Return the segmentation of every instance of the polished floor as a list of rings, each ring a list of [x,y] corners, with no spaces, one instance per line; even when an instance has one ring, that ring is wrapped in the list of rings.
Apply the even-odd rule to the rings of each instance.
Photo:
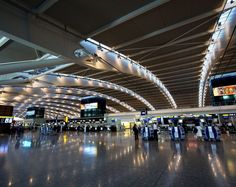
[[[39,133],[26,133],[20,138],[4,135],[0,136],[0,187],[11,186],[17,186],[21,187],[34,186],[41,187],[45,186],[68,187],[77,186],[75,187],[88,186],[96,187],[119,186],[146,186],[172,186],[177,187],[181,186],[188,187],[215,187],[220,186],[225,187],[232,186],[236,187],[236,135],[228,136],[224,136],[221,142],[203,142],[196,140],[190,133],[184,142],[171,142],[167,135],[161,135],[159,142],[153,141],[144,141],[140,140],[135,142],[132,134],[128,131],[120,133],[92,133],[88,134],[71,132],[58,135],[46,136],[39,135]]]

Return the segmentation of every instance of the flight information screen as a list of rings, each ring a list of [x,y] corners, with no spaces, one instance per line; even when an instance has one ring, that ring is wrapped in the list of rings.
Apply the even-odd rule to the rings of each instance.
[[[106,100],[104,98],[96,97],[86,97],[81,100],[80,110],[81,108],[81,118],[103,118],[106,111]]]
[[[216,96],[232,95],[235,95],[236,93],[236,85],[231,85],[227,86],[217,87],[213,88],[213,95]]]
[[[44,118],[45,108],[37,107],[31,107],[27,109],[26,116],[27,119],[42,118]]]

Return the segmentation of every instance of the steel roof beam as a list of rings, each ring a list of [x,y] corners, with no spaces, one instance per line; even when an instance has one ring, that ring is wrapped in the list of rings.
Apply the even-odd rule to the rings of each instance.
[[[106,25],[101,27],[89,34],[88,33],[88,37],[93,37],[112,28],[117,26],[138,16],[143,14],[147,12],[164,4],[170,1],[171,0],[156,0],[152,2],[126,15],[119,18],[120,19],[115,20],[110,23]]]
[[[206,43],[199,45],[198,45],[191,47],[187,47],[186,49],[182,49],[177,51],[171,52],[164,54],[152,57],[152,58],[145,59],[140,62],[141,63],[149,62],[150,61],[157,60],[163,58],[169,57],[175,55],[187,52],[197,49],[205,47],[209,44],[206,42]]]
[[[188,60],[193,58],[200,57],[200,59],[199,61],[203,60],[201,58],[202,57],[206,54],[202,53],[199,53],[201,54],[196,54],[192,55],[179,58],[171,60],[165,61],[161,62],[163,63],[158,63],[151,65],[147,66],[148,69],[158,66],[162,65],[166,65],[167,67],[167,65],[181,61]]]
[[[180,22],[166,27],[155,31],[142,36],[129,41],[123,43],[116,46],[115,49],[118,49],[123,48],[132,44],[137,43],[144,40],[148,39],[152,37],[157,36],[169,31],[182,27],[186,25],[200,20],[217,14],[221,11],[222,11],[222,7],[216,9],[194,17]]]
[[[178,68],[177,66],[174,72],[168,71],[170,72],[166,72],[166,70],[159,69],[157,70],[151,71],[156,74],[157,74],[161,77],[162,75],[177,74],[180,72],[189,71],[193,71],[197,69],[201,70],[201,67],[199,66],[191,66],[193,67],[183,68]]]
[[[177,68],[181,68],[185,67],[194,66],[196,67],[197,64],[201,64],[202,60],[198,60],[196,61],[191,61],[188,63],[184,63],[179,65],[173,66],[168,66],[167,68],[167,66],[164,68],[159,68],[161,67],[157,68],[159,70],[152,70],[152,72],[165,71],[169,71],[174,70],[174,73]]]
[[[46,22],[46,21],[36,16],[18,8],[11,5],[6,2],[1,1],[0,6],[0,35],[6,36],[6,37],[30,47],[38,50],[47,53],[55,55],[61,55],[72,60],[76,63],[83,64],[80,58],[76,58],[74,54],[74,50],[81,48],[78,42],[82,39],[77,34],[64,29],[64,25],[58,25]]]
[[[182,38],[173,42],[164,44],[160,46],[155,48],[155,47],[151,49],[142,50],[142,51],[132,54],[129,56],[131,57],[139,55],[142,55],[149,52],[153,52],[163,48],[169,47],[176,44],[184,42],[198,38],[204,36],[211,34],[214,31],[210,30],[202,33],[199,33],[195,35],[190,36],[185,38]],[[201,46],[203,47],[207,44],[203,44]],[[140,62],[145,62],[145,60],[144,60]],[[154,59],[156,58],[154,57],[153,57]],[[152,57],[151,59],[153,60]],[[148,58],[147,60],[149,60]]]
[[[19,61],[15,62],[1,63],[0,74],[0,75],[12,73],[29,70],[41,68],[53,66],[59,65],[63,65],[69,63],[71,63],[67,60],[61,59],[57,58],[59,59],[49,59],[39,60],[35,60]]]

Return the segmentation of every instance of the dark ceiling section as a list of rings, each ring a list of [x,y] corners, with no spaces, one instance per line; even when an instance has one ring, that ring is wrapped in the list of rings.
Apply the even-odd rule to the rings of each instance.
[[[9,45],[8,45],[0,50],[0,63],[13,62],[17,61],[30,60],[36,59],[37,57],[35,50],[31,48],[24,45],[20,44],[16,42],[10,42]]]
[[[182,0],[176,1],[171,1],[150,11],[113,28],[103,33],[102,33],[95,37],[96,40],[101,41],[106,44],[112,47],[115,46],[120,45],[121,43],[129,41],[138,37],[144,36],[144,35],[152,32],[180,22],[213,10],[221,5],[222,0],[211,0],[207,1],[203,0],[196,1]]]
[[[118,50],[124,51],[125,54],[130,56],[134,59],[139,61],[144,56],[144,51],[152,49],[157,49],[150,52],[153,52],[144,58],[146,60],[154,56],[160,56],[158,55],[168,54],[169,52],[196,46],[202,44],[203,44],[208,40],[209,40],[211,33],[208,31],[212,30],[212,27],[216,21],[216,20],[215,16],[214,18],[211,17],[212,20],[200,26],[199,26],[202,22],[207,21],[209,20],[207,19],[202,20],[184,26],[164,33],[133,44],[120,49]],[[128,50],[130,49],[134,49],[135,48],[140,48],[140,50],[132,51]]]
[[[17,2],[20,4],[24,5],[30,9],[33,9],[38,7],[46,0],[15,0]],[[10,1],[14,1],[14,0],[10,0]]]
[[[154,73],[166,86],[176,101],[179,108],[186,107],[198,107],[198,95],[199,77],[201,69],[202,61],[205,55],[204,53],[207,48],[214,26],[219,15],[214,10],[222,6],[222,1],[216,0],[205,1],[203,0],[198,1],[180,0],[178,1],[171,1],[141,15],[104,32],[94,37],[97,40],[110,46],[117,47],[117,50],[129,56],[133,59],[138,61]],[[161,94],[155,86],[138,78],[135,80],[140,83],[136,85],[129,76],[127,80],[131,79],[131,83],[126,81],[124,76],[123,80],[117,80],[116,77],[109,77],[108,79],[113,82],[129,88],[140,94],[150,102],[157,108],[169,108],[170,106],[166,99]],[[150,37],[147,37],[150,33],[163,30],[168,29]],[[136,40],[136,42],[131,41]]]
[[[93,0],[61,0],[45,12],[46,14],[55,19],[61,22],[65,25],[69,26],[81,33],[81,34],[86,35],[92,32],[98,28],[103,26],[124,15],[128,14],[128,13],[141,7],[152,1],[150,0],[134,0],[130,1],[124,0]]]

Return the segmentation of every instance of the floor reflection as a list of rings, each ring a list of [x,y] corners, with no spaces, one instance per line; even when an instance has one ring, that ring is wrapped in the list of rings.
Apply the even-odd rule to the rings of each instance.
[[[122,185],[129,186],[189,186],[199,184],[196,186],[231,186],[236,183],[236,136],[224,137],[222,142],[204,142],[196,140],[193,136],[189,135],[185,141],[175,142],[171,142],[167,134],[162,134],[158,141],[144,141],[140,139],[136,142],[131,132],[117,133],[85,133],[68,132],[56,135],[48,136],[41,135],[36,132],[34,133],[26,133],[21,136],[14,136],[0,135],[0,162],[1,166],[0,173],[0,186],[48,186],[79,186],[110,186],[118,186]],[[142,179],[137,182],[137,178]]]

